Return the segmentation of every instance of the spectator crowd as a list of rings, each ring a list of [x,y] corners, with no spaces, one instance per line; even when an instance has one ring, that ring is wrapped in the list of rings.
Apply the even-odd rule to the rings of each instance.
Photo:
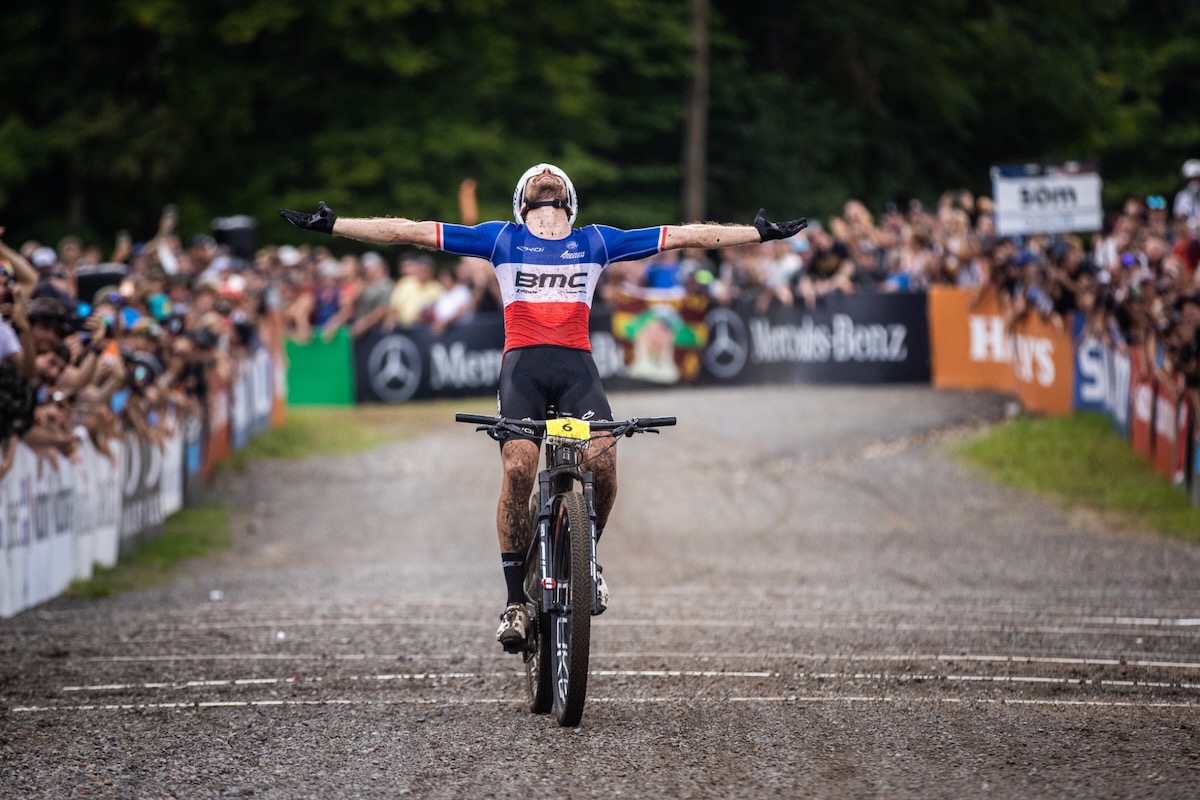
[[[331,339],[343,331],[354,338],[375,327],[428,326],[435,333],[501,309],[499,290],[487,262],[469,258],[442,264],[423,251],[401,252],[394,269],[380,252],[334,254],[325,244],[271,246],[240,253],[205,233],[184,241],[176,230],[176,211],[166,208],[151,239],[136,244],[122,232],[106,258],[98,247],[68,236],[51,246],[30,239],[13,248],[0,227],[0,478],[11,465],[17,439],[48,461],[71,458],[81,437],[89,437],[99,452],[112,454],[109,444],[129,428],[158,441],[185,412],[204,413],[210,380],[233,380],[240,359],[262,341]],[[659,291],[693,294],[712,304],[743,304],[763,315],[781,307],[816,308],[833,293],[924,291],[934,285],[950,285],[994,291],[1010,324],[1031,313],[1062,327],[1073,311],[1085,316],[1087,331],[1120,350],[1140,349],[1161,382],[1200,393],[1200,162],[1192,159],[1183,166],[1181,188],[1171,197],[1129,198],[1096,235],[997,236],[993,200],[967,191],[947,191],[931,206],[915,200],[902,207],[890,203],[877,217],[857,199],[845,203],[841,214],[811,225],[793,239],[721,251],[716,262],[706,252],[667,252],[643,261],[616,263],[605,272],[596,303],[604,303],[620,291]]]

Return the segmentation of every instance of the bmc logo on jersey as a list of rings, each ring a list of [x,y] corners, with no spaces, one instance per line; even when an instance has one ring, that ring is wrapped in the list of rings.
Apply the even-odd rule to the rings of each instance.
[[[515,284],[517,288],[567,288],[582,289],[586,288],[588,276],[586,272],[582,272],[571,275],[556,273],[531,273],[518,270],[515,275]]]

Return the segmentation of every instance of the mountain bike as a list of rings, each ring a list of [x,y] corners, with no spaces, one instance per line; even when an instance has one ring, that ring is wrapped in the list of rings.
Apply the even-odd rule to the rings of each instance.
[[[537,489],[530,499],[530,515],[534,533],[527,558],[526,594],[530,621],[523,657],[526,667],[529,704],[533,713],[551,713],[561,727],[577,726],[582,716],[587,688],[591,617],[601,612],[597,591],[596,534],[592,471],[585,469],[589,448],[611,447],[621,438],[640,433],[658,433],[657,428],[676,425],[676,417],[633,418],[614,422],[597,422],[556,416],[552,408],[546,420],[517,420],[463,413],[456,414],[456,422],[471,423],[500,443],[514,434],[537,437],[544,442],[545,468],[539,472]]]

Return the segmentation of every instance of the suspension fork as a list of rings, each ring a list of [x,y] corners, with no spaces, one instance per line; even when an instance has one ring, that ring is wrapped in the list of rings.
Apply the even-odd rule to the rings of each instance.
[[[553,510],[551,500],[551,471],[547,469],[538,473],[538,484],[539,510],[534,535],[539,567],[539,589],[542,597],[538,607],[542,613],[550,613],[555,601],[555,588],[550,580],[550,519]]]
[[[597,541],[596,513],[594,502],[594,484],[592,471],[581,472],[581,481],[583,488],[583,495],[588,518],[589,564],[590,583],[591,613],[596,616],[600,612],[598,592]]]
[[[579,469],[575,453],[567,449],[548,445],[546,450],[547,468],[538,473],[539,513],[535,532],[542,600],[541,607],[544,612],[561,613],[564,609],[559,606],[555,597],[557,587],[550,578],[550,560],[554,555],[551,542],[550,527],[558,505],[553,501],[557,496],[571,490],[574,480],[580,483],[588,518],[589,564],[591,606],[590,611],[593,615],[599,613],[597,590],[597,566],[596,515],[594,501],[594,477],[592,472]]]

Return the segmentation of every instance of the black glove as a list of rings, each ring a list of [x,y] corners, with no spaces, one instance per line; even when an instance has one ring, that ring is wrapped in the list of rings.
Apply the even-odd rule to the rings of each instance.
[[[317,213],[309,214],[288,209],[279,209],[279,215],[292,224],[300,228],[332,235],[334,223],[338,217],[334,211],[322,201],[318,201]]]
[[[772,222],[766,219],[765,209],[759,209],[753,223],[760,235],[760,241],[764,242],[772,240],[789,238],[795,235],[800,231],[807,227],[807,218],[800,218],[780,223]]]

